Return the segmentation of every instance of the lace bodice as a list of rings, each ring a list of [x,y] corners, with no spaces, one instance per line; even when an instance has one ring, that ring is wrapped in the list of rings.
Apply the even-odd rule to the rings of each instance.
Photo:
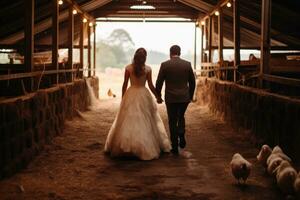
[[[137,77],[136,76],[134,73],[133,65],[131,64],[127,66],[126,65],[126,69],[129,71],[130,75],[130,82],[131,86],[137,86],[142,87],[140,86],[144,87],[147,79],[147,74],[150,73],[151,69],[149,66],[145,66],[145,74],[141,75],[143,76]]]

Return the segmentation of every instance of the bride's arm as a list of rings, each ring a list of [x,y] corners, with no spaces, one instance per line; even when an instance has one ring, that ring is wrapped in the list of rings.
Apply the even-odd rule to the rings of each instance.
[[[157,98],[157,96],[158,96],[152,81],[152,70],[150,70],[148,74],[147,72],[147,81],[149,88],[155,97]]]
[[[124,80],[122,88],[122,99],[127,89],[129,77],[130,75],[128,70],[126,69],[125,68],[124,79]]]

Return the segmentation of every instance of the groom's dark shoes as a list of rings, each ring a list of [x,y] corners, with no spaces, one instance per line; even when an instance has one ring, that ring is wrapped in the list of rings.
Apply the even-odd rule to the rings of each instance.
[[[183,136],[179,136],[179,144],[180,148],[183,148],[181,149],[185,148],[186,144],[186,141],[184,135]]]
[[[172,148],[171,151],[171,153],[175,155],[179,155],[179,153],[178,148]]]

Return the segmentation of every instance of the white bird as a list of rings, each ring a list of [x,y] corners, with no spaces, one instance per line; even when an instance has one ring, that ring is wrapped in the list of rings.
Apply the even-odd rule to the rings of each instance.
[[[296,171],[291,165],[288,161],[284,160],[285,161],[282,161],[278,168],[276,177],[277,181],[277,184],[283,193],[288,194],[293,194],[294,192],[294,184],[297,176],[297,172]]]
[[[230,161],[231,170],[233,175],[237,180],[240,185],[240,183],[241,178],[244,182],[245,183],[250,174],[251,168],[252,168],[252,164],[249,162],[238,153],[235,153],[232,158],[231,163]]]
[[[294,183],[294,187],[295,193],[297,198],[300,199],[300,172],[299,172],[297,177]]]
[[[265,145],[267,144],[263,145],[258,155],[257,154],[257,159],[259,163],[265,167],[267,166],[267,163],[266,162],[268,158],[271,154],[272,153],[272,149],[267,145]]]
[[[277,156],[273,156],[269,163],[267,167],[267,172],[271,175],[275,175],[277,171],[278,167],[281,163],[284,160],[281,157]]]
[[[267,161],[267,165],[269,165],[270,161],[275,157],[281,157],[282,159],[287,161],[290,162],[292,161],[291,158],[286,155],[279,146],[275,146],[272,151],[271,155],[268,157]]]

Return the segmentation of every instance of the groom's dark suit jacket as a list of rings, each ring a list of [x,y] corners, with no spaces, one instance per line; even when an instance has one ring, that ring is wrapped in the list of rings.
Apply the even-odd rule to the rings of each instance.
[[[156,90],[159,96],[161,96],[161,91],[164,80],[166,85],[165,92],[165,103],[178,103],[189,102],[192,100],[195,88],[195,79],[192,67],[190,62],[184,60],[179,57],[172,57],[171,59],[162,63],[160,69],[158,77],[156,83]]]

